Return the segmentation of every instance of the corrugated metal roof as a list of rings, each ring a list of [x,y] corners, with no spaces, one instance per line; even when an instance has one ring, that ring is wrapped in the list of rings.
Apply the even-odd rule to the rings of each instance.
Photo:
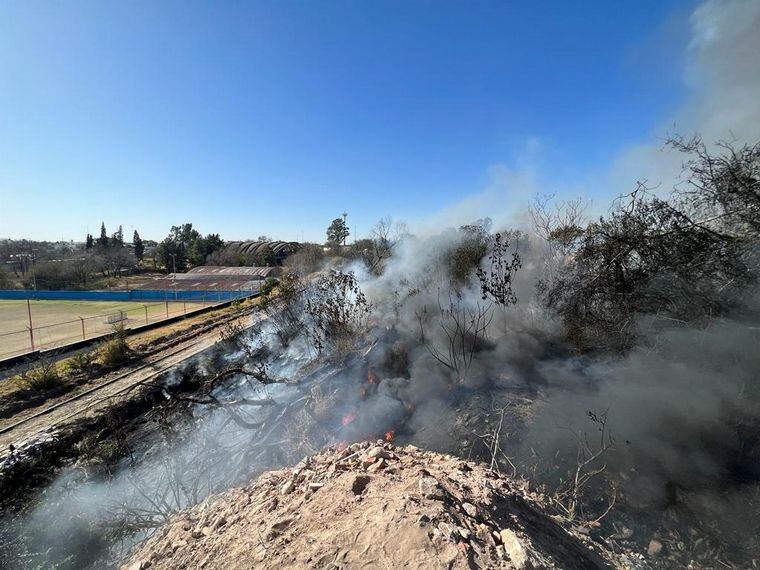
[[[285,257],[297,251],[301,247],[301,243],[295,242],[273,241],[269,242],[261,241],[246,241],[242,242],[229,242],[226,247],[227,251],[232,251],[236,253],[255,255],[258,251],[264,247],[269,247],[277,258],[281,261]]]
[[[221,278],[217,276],[213,279],[197,278],[193,280],[187,278],[179,279],[181,278],[173,279],[170,277],[165,277],[155,278],[139,285],[135,289],[144,290],[182,290],[235,291],[239,290],[248,291],[257,291],[261,285],[262,280],[252,280],[248,278]]]

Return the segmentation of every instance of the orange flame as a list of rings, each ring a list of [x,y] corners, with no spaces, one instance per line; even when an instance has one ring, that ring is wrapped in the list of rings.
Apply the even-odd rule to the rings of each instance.
[[[349,412],[342,418],[341,422],[343,426],[346,426],[353,422],[357,417],[356,413],[352,412]]]
[[[367,381],[371,384],[377,384],[378,382],[378,377],[376,373],[370,369],[368,371],[367,377]]]
[[[395,434],[395,430],[390,430],[384,434],[384,438],[386,442],[391,442],[394,440]]]

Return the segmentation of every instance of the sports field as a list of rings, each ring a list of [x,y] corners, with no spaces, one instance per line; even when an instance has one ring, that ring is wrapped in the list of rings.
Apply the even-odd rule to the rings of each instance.
[[[165,302],[62,301],[30,301],[33,339],[29,331],[29,312],[26,300],[0,300],[0,359],[31,351],[33,340],[35,349],[53,347],[111,332],[118,323],[123,323],[126,329],[196,310],[202,307],[202,303]]]

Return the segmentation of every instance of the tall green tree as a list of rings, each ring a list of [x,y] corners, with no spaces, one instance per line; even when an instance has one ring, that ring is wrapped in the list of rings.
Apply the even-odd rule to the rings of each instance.
[[[185,223],[178,226],[172,226],[168,236],[158,246],[156,250],[156,256],[163,265],[167,273],[174,271],[180,272],[186,270],[189,261],[188,252],[193,244],[201,235],[198,231],[194,229],[191,223]]]
[[[188,258],[193,265],[201,265],[206,264],[207,257],[224,246],[224,242],[218,234],[209,234],[204,237],[198,237],[192,241],[188,248]]]
[[[107,248],[109,244],[109,240],[104,222],[102,222],[101,225],[100,236],[98,239],[98,246],[103,248]]]
[[[92,235],[88,233],[86,237],[85,246],[86,250],[90,250],[92,249],[94,244],[94,240]]]
[[[331,223],[327,230],[327,244],[333,247],[343,244],[350,233],[344,218],[336,218]]]
[[[124,243],[123,236],[123,229],[121,225],[119,225],[118,230],[113,234],[112,239],[113,245],[116,247],[123,247]]]
[[[137,260],[142,261],[144,254],[145,247],[143,241],[139,235],[138,230],[134,230],[133,239],[134,253]]]

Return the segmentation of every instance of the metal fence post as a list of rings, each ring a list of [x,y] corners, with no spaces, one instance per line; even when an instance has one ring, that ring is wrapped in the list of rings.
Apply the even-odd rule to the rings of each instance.
[[[149,321],[148,320],[148,306],[146,305],[142,305],[144,306],[145,314],[145,319],[146,325]]]
[[[30,300],[27,297],[27,303],[29,323],[29,329],[31,346],[31,350],[34,351],[35,347],[34,342],[33,328],[33,324],[31,312]]]
[[[165,300],[165,304],[166,318],[170,317],[169,316],[169,310],[168,303],[168,299]]]
[[[82,338],[85,339],[86,339],[85,329],[84,318],[81,317],[81,316],[79,317],[81,324],[82,334]]]

